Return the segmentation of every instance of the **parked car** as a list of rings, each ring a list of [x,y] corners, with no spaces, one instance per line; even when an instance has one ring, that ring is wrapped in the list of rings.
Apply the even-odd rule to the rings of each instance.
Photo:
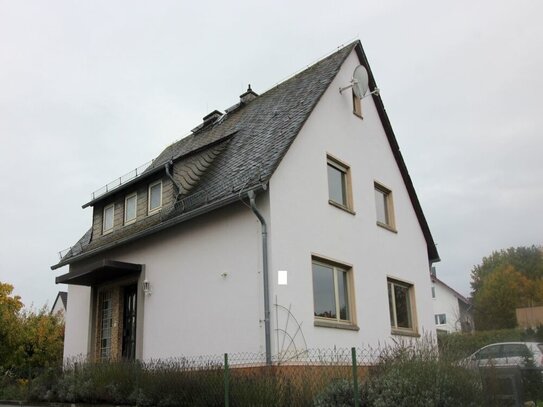
[[[516,366],[523,367],[532,365],[538,368],[543,368],[543,343],[531,342],[505,342],[503,343],[497,343],[488,345],[475,352],[467,358],[463,359],[461,363],[469,367],[483,367],[494,366],[498,367],[505,366]]]

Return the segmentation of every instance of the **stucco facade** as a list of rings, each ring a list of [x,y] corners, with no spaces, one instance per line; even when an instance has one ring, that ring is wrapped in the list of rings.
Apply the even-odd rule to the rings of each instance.
[[[471,332],[474,328],[471,307],[467,299],[466,299],[450,287],[438,279],[434,278],[432,284],[432,298],[434,314],[434,322],[438,331],[445,332],[460,332],[464,331]],[[443,324],[443,317],[445,321]]]
[[[268,225],[268,251],[271,353],[275,356],[296,349],[323,347],[375,346],[399,337],[415,338],[435,332],[428,258],[437,259],[437,253],[411,185],[406,185],[407,170],[400,168],[398,147],[392,146],[390,132],[382,123],[383,111],[371,96],[360,100],[362,117],[353,113],[352,90],[339,93],[339,88],[350,83],[355,68],[362,63],[357,44],[342,56],[341,64],[283,154],[270,150],[259,159],[277,159],[278,165],[267,180],[263,163],[256,166],[258,189],[256,206]],[[131,226],[123,226],[123,199],[130,190],[120,190],[109,198],[115,205],[114,231],[104,236],[100,231],[105,201],[94,201],[94,221],[90,243],[61,264],[70,264],[70,272],[60,279],[69,282],[70,305],[66,317],[65,359],[79,356],[96,358],[103,353],[100,333],[107,315],[107,327],[115,350],[107,355],[124,356],[123,322],[128,312],[122,294],[130,287],[137,287],[135,346],[135,357],[145,359],[243,352],[264,352],[266,345],[261,224],[248,205],[248,194],[242,195],[252,178],[240,177],[231,182],[229,203],[170,226],[171,219],[145,213],[147,183],[135,184],[130,188],[138,192],[137,220]],[[174,204],[181,190],[193,188],[202,196],[197,186],[220,173],[233,145],[233,163],[227,169],[235,175],[247,164],[235,156],[249,145],[240,127],[223,139],[213,138],[214,149],[209,153],[198,151],[181,165],[170,160],[172,177],[163,176],[163,202]],[[316,311],[319,292],[315,269],[317,262],[333,266],[335,304],[345,316],[332,318]],[[348,168],[348,209],[330,201],[329,160],[334,160]],[[377,222],[376,184],[386,187],[390,226]],[[281,136],[294,116],[294,106],[282,117],[279,108],[274,107],[263,128],[275,118],[280,125],[272,134]],[[123,228],[140,232],[155,228],[153,233],[134,235],[123,232]],[[107,291],[113,294],[112,301],[104,301],[100,294]],[[300,90],[312,89],[301,76]],[[296,109],[306,100],[297,92]],[[182,179],[192,182],[176,189],[175,184]],[[288,278],[279,284],[279,272]],[[340,294],[347,298],[340,308]],[[273,93],[267,96],[276,107]],[[260,101],[255,93],[254,106]]]
[[[353,346],[364,344],[376,345],[391,339],[387,285],[388,276],[414,285],[417,334],[435,332],[431,300],[427,294],[430,290],[426,244],[397,165],[395,161],[372,99],[368,97],[362,100],[363,120],[353,114],[351,92],[339,93],[338,89],[349,82],[355,67],[360,63],[354,51],[347,59],[282,161],[270,183],[271,229],[271,269],[275,273],[273,298],[280,304],[290,308],[301,325],[308,347]],[[311,262],[313,255],[326,257],[351,266],[354,284],[354,303],[359,331],[314,326]],[[350,165],[354,215],[328,203],[327,153]],[[376,212],[374,194],[374,181],[385,185],[393,192],[396,233],[376,225]],[[288,270],[288,285],[277,286],[277,270]]]

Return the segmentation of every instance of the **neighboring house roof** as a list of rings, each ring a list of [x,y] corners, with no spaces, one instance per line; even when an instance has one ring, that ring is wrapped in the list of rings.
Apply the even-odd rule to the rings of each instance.
[[[241,102],[226,110],[226,114],[220,117],[216,111],[204,118],[204,123],[196,127],[192,134],[166,148],[142,175],[126,184],[87,203],[83,207],[95,205],[147,177],[155,176],[164,166],[174,162],[178,168],[185,168],[186,182],[182,184],[181,199],[174,207],[163,210],[160,216],[154,216],[123,228],[99,239],[93,240],[90,229],[52,270],[122,244],[127,243],[212,210],[237,201],[250,190],[260,191],[271,177],[305,122],[353,49],[368,70],[371,89],[377,87],[360,42],[356,41],[344,47],[301,72],[272,88],[248,103]],[[430,261],[439,261],[438,253],[390,124],[379,95],[374,94],[373,99],[376,105],[388,139],[425,237]]]
[[[433,282],[436,282],[442,285],[447,289],[452,292],[454,296],[467,305],[471,305],[471,301],[467,298],[455,290],[451,287],[435,276],[431,276]]]
[[[68,293],[64,291],[59,291],[51,309],[51,313],[52,313],[56,306],[59,300],[60,301],[61,301],[64,310],[67,310],[67,303]]]

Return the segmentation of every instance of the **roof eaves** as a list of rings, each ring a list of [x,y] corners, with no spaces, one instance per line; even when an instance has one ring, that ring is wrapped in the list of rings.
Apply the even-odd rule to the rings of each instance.
[[[265,190],[265,186],[262,183],[247,189],[242,192],[231,195],[217,201],[198,207],[191,211],[157,224],[140,232],[115,241],[69,258],[49,267],[54,270],[64,266],[87,258],[102,252],[136,240],[153,234],[196,217],[231,204],[244,198],[251,191],[258,193]]]
[[[372,96],[386,134],[392,149],[393,154],[399,167],[401,174],[408,191],[409,196],[415,211],[426,241],[429,261],[433,263],[438,262],[441,260],[435,243],[432,236],[429,226],[423,212],[422,207],[415,191],[415,189],[399,147],[399,146],[382,100],[379,93],[374,93]],[[376,82],[364,51],[359,41],[355,49],[360,59],[368,72],[370,89],[377,88]]]

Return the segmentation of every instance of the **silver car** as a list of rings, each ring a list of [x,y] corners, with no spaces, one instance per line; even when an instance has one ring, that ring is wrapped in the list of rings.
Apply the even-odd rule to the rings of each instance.
[[[502,342],[488,345],[480,349],[461,362],[469,367],[506,366],[515,366],[524,367],[532,365],[533,367],[543,368],[543,343],[533,342]]]

